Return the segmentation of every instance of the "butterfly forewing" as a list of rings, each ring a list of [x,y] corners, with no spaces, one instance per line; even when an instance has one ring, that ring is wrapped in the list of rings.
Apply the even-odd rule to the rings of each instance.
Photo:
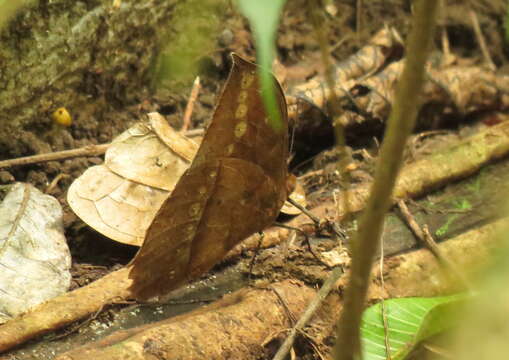
[[[233,67],[202,143],[190,167],[177,184],[170,197],[164,202],[147,231],[143,245],[133,262],[130,277],[134,280],[131,289],[135,298],[144,299],[163,294],[204,273],[223,258],[230,249],[252,233],[262,230],[273,222],[286,197],[285,187],[288,140],[286,105],[283,93],[275,79],[277,98],[284,127],[279,132],[272,128],[262,102],[255,65],[233,54]]]

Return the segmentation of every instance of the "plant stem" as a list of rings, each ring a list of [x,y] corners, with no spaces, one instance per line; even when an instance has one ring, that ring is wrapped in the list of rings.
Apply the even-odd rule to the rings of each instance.
[[[331,61],[331,54],[327,36],[327,32],[325,19],[320,19],[320,16],[324,16],[323,12],[319,12],[322,8],[319,1],[316,2],[318,3],[307,1],[310,16],[316,35],[319,44],[324,71],[324,78],[329,91],[330,105],[330,113],[333,123],[335,138],[335,143],[339,156],[338,166],[339,174],[339,182],[343,196],[342,200],[344,212],[342,219],[346,220],[351,212],[349,206],[350,202],[349,195],[349,187],[351,183],[351,177],[349,171],[346,170],[346,166],[351,163],[352,159],[346,145],[345,127],[339,120],[341,112],[340,100],[336,91],[335,75],[334,66]]]
[[[389,119],[385,137],[377,164],[375,180],[364,212],[359,223],[359,229],[352,242],[352,260],[350,278],[345,294],[344,306],[338,324],[338,338],[334,349],[336,360],[361,360],[360,326],[372,265],[376,251],[379,247],[380,236],[384,217],[391,204],[391,196],[402,161],[406,141],[414,126],[419,103],[419,95],[423,84],[425,71],[424,67],[431,45],[438,0],[419,0],[416,5],[413,21],[413,26],[408,38],[406,50],[406,61],[402,76],[399,83],[394,104]]]

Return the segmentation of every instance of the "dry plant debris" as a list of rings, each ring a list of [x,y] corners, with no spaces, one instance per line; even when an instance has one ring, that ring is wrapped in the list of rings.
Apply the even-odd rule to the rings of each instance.
[[[62,220],[62,208],[56,199],[42,193],[30,184],[22,183],[16,183],[10,187],[8,194],[0,205],[0,269],[0,323],[6,322],[31,308],[66,292],[69,288],[71,280],[70,268],[71,264],[71,257],[64,234]]]
[[[405,59],[400,57],[402,53],[397,34],[393,29],[383,29],[374,36],[370,43],[346,60],[336,65],[337,93],[341,96],[342,106],[341,122],[346,126],[362,123],[373,119],[384,122],[390,111],[398,81],[401,75]],[[429,104],[442,109],[442,113],[462,115],[483,110],[505,110],[509,108],[509,76],[478,66],[472,66],[470,60],[456,57],[446,63],[442,59],[443,55],[435,55],[426,65],[427,78],[422,95],[424,105]],[[318,107],[327,111],[331,93],[324,87],[322,78],[318,77],[306,83],[291,89],[289,99],[289,113],[291,117],[303,116],[310,107]]]
[[[70,186],[67,197],[68,202],[75,213],[93,228],[114,240],[131,245],[141,246],[146,231],[158,209],[173,189],[178,180],[188,167],[198,148],[196,143],[171,128],[159,113],[149,113],[149,122],[141,122],[126,131],[114,140],[106,152],[104,165],[98,165],[90,168]]]
[[[0,352],[4,351],[46,332],[60,328],[99,310],[106,305],[129,298],[131,293],[127,290],[132,282],[127,278],[131,268],[127,267],[112,273],[88,285],[52,299],[21,316],[0,326]],[[396,186],[395,192],[398,198],[407,198],[421,195],[454,179],[458,179],[472,174],[485,164],[509,153],[509,122],[504,122],[463,140],[438,154],[433,154],[413,164],[405,165],[400,174],[400,180]],[[413,266],[409,265],[403,268],[393,286],[391,281],[385,280],[386,289],[397,287],[392,294],[419,295],[423,295],[427,292],[419,292],[424,280],[431,275],[427,273],[418,275],[419,280],[405,280]],[[263,238],[262,247],[272,246],[287,238],[290,229],[269,228]],[[231,250],[227,257],[235,257],[246,249],[255,248],[259,242],[259,235],[253,235]],[[474,231],[468,250],[462,250],[464,255],[474,255],[475,251],[471,250],[480,237],[492,237],[494,229],[488,233],[484,230]],[[367,186],[350,190],[355,193],[350,197],[358,200],[355,204],[360,212],[367,195]],[[321,218],[327,215],[327,210],[333,206],[331,202],[322,204],[310,211]],[[297,227],[304,227],[309,218],[301,214],[288,224]],[[423,183],[414,180],[404,181],[404,179],[419,178],[423,174],[430,174]],[[460,251],[457,256],[450,256],[451,260],[461,264],[467,258],[459,259]],[[471,157],[471,153],[479,153],[478,145],[487,150],[480,156]],[[431,296],[444,288],[441,284],[437,290],[434,286]],[[422,273],[423,266],[415,267]],[[426,256],[433,257],[425,249]],[[390,263],[384,269],[392,269]],[[449,241],[439,246],[447,246]],[[441,160],[437,161],[437,155]]]

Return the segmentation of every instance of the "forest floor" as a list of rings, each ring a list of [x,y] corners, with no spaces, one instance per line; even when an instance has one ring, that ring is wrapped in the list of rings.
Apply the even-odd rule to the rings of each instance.
[[[214,271],[192,286],[178,291],[172,298],[173,303],[155,306],[120,304],[112,306],[98,315],[49,336],[48,340],[35,342],[10,354],[17,359],[51,358],[55,354],[91,340],[97,340],[119,329],[123,329],[186,312],[222,295],[250,284],[249,276],[258,280],[273,281],[296,278],[311,286],[318,286],[327,278],[328,269],[317,262],[305,245],[286,244],[262,250],[249,249],[215,267]],[[66,174],[48,193],[58,199],[64,210],[64,228],[72,256],[72,289],[79,288],[127,264],[139,248],[112,241],[89,227],[76,216],[67,203],[66,196],[70,184],[89,167],[103,163],[101,155],[50,162],[0,170],[0,184],[8,184],[15,180],[28,182],[45,192],[55,176]],[[127,107],[102,112],[102,117],[88,116],[87,112],[97,114],[97,109],[83,108],[69,128],[56,130],[58,134],[30,132],[23,141],[12,142],[7,158],[74,148],[109,142],[136,122],[147,112],[159,111],[178,131],[191,88],[190,84],[182,93],[165,93],[166,97],[148,95]],[[427,224],[439,240],[444,240],[491,221],[499,216],[495,201],[509,174],[509,162],[502,160],[459,182],[454,183],[412,203],[410,207],[416,218]],[[291,158],[289,168],[304,188],[309,210],[329,203],[332,208],[317,211],[324,218],[333,217],[336,191],[339,185],[337,174],[338,155],[334,148],[334,133],[325,109],[316,120],[310,121],[297,116]],[[459,1],[447,6],[440,18],[435,44],[437,54],[442,52],[442,32],[447,34],[451,53],[475,67],[482,68],[484,60],[468,12],[473,9],[478,17],[489,54],[501,75],[508,64],[509,47],[503,37],[504,2],[476,0],[470,7]],[[359,30],[355,1],[341,1],[327,7],[327,23],[330,58],[338,64],[366,45],[371,37],[385,26],[395,28],[404,39],[408,31],[411,12],[410,2],[392,1],[363,1]],[[322,55],[304,1],[290,1],[283,14],[277,40],[277,61],[274,74],[288,92],[323,72]],[[200,75],[202,85],[194,106],[190,129],[200,129],[207,125],[229,70],[229,53],[233,51],[254,61],[254,46],[246,20],[234,13],[223,25],[214,52],[202,55],[204,66]],[[405,165],[410,165],[436,151],[505,120],[502,109],[476,110],[450,116],[442,107],[428,106],[421,114],[418,128],[409,146]],[[384,119],[348,126],[347,141],[354,155],[355,168],[351,175],[355,188],[369,185],[373,178],[374,163],[382,137]],[[416,241],[396,211],[387,217],[384,239],[396,239],[384,245],[386,255],[402,253],[416,247]],[[323,235],[311,236],[311,246],[320,253],[335,249],[335,240]],[[279,220],[301,225],[307,222],[283,215]],[[302,358],[314,358],[311,350],[304,348]],[[94,84],[99,90],[105,84]],[[256,252],[255,265],[250,266]]]

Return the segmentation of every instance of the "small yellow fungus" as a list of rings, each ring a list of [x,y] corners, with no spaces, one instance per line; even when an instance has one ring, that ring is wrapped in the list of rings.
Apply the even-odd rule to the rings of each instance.
[[[53,112],[52,117],[53,121],[57,124],[67,127],[71,126],[72,124],[72,119],[70,114],[66,108],[65,107],[61,107],[59,108]]]

